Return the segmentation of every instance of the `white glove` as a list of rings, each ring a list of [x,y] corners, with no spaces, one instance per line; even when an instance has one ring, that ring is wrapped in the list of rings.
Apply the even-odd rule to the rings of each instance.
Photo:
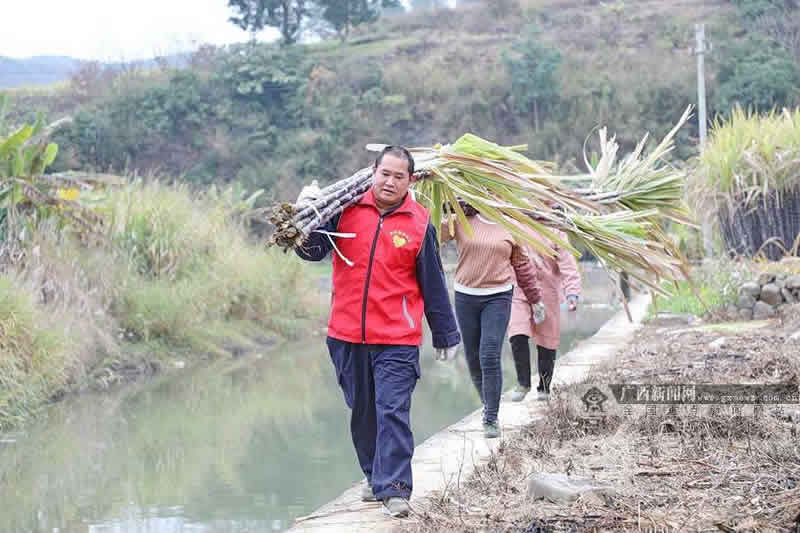
[[[532,314],[533,318],[533,322],[538,325],[544,321],[546,316],[544,304],[541,301],[531,305]]]
[[[577,295],[571,294],[567,296],[567,307],[570,312],[573,312],[577,310],[579,297]]]
[[[297,204],[312,201],[319,198],[321,195],[321,190],[318,184],[317,180],[313,180],[311,185],[305,186],[301,191],[297,199]]]
[[[459,345],[455,345],[450,347],[444,348],[435,348],[435,359],[439,361],[445,361],[454,360],[458,352]]]

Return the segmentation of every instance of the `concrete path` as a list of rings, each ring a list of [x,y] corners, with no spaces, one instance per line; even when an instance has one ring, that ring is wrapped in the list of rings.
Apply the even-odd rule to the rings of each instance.
[[[487,440],[483,437],[481,409],[434,435],[416,448],[412,465],[414,481],[414,491],[411,503],[431,495],[435,491],[441,491],[448,485],[456,485],[469,477],[477,465],[481,465],[500,444],[500,439]],[[587,375],[593,365],[609,359],[622,347],[626,345],[640,326],[649,302],[649,296],[639,295],[628,304],[634,322],[630,323],[623,309],[610,319],[594,336],[581,342],[567,354],[558,358],[553,382],[555,386],[578,382]],[[290,532],[349,533],[390,531],[401,522],[383,515],[381,503],[365,503],[360,501],[360,483],[310,515],[298,518]],[[536,394],[530,394],[524,402],[514,403],[504,400],[501,405],[500,414],[504,439],[511,438],[523,427],[543,414],[543,402],[536,402]]]

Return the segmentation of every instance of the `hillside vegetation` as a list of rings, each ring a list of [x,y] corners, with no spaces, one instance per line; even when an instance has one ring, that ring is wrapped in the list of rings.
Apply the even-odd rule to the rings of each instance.
[[[55,167],[149,171],[182,176],[193,184],[235,180],[285,198],[296,193],[301,183],[317,178],[324,182],[339,178],[369,162],[362,146],[369,141],[421,145],[450,141],[467,131],[507,144],[528,143],[532,157],[558,160],[568,169],[583,167],[584,141],[595,126],[608,125],[626,149],[646,132],[660,137],[690,103],[696,102],[695,58],[689,52],[694,43],[694,23],[705,22],[713,50],[706,60],[710,115],[727,113],[735,103],[760,109],[797,103],[798,59],[788,36],[799,20],[794,4],[775,0],[639,0],[635,2],[602,2],[591,0],[506,0],[435,11],[424,10],[383,18],[354,32],[348,42],[333,41],[284,47],[260,44],[201,48],[188,60],[188,68],[135,69],[118,76],[88,66],[75,74],[67,87],[45,94],[32,90],[16,92],[26,109],[49,108],[52,115],[75,114],[75,123],[60,134],[61,155]],[[680,131],[678,157],[686,159],[695,153],[697,121]]]

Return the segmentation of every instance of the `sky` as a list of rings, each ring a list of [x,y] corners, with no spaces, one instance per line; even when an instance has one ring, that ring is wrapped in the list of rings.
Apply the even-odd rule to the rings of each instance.
[[[227,21],[230,13],[225,0],[4,0],[0,20],[0,56],[27,57],[38,55],[62,55],[85,59],[95,59],[112,61],[138,59],[184,51],[196,42],[223,44],[247,40],[248,34]]]
[[[176,53],[194,49],[198,44],[207,43],[220,45],[247,40],[248,34],[227,21],[230,14],[226,0],[0,0],[2,5],[0,20],[0,56],[22,58],[40,55],[57,55],[105,61],[126,61]],[[274,35],[274,30],[266,30],[258,38],[268,40]]]

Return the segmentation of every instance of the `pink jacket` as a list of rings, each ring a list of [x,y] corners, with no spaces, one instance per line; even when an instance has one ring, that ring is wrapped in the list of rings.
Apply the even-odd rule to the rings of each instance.
[[[551,349],[557,349],[560,341],[560,305],[567,295],[581,295],[581,280],[576,261],[572,253],[556,245],[535,232],[533,235],[541,242],[551,246],[557,250],[556,258],[543,257],[529,248],[528,255],[532,261],[540,263],[538,270],[543,302],[545,306],[546,314],[544,322],[537,325],[533,323],[530,305],[524,294],[517,286],[514,290],[511,315],[508,331],[509,337],[520,334],[532,337],[538,345]],[[559,232],[559,237],[566,240],[566,235]]]

